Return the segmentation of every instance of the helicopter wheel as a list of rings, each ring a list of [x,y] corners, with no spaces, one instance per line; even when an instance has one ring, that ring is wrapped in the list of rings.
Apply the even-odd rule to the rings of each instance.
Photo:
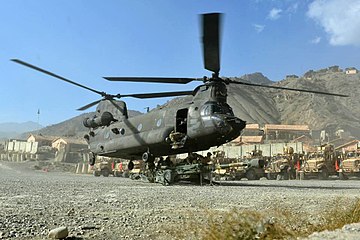
[[[96,155],[94,153],[90,152],[89,156],[90,154],[89,159],[89,164],[90,166],[94,166],[96,158]]]
[[[143,152],[142,159],[145,163],[146,162],[153,160],[154,160],[154,159],[153,155],[149,152],[145,152],[144,154]]]

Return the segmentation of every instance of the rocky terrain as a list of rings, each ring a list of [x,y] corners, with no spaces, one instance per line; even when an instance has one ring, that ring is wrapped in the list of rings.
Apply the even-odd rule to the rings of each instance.
[[[78,175],[71,173],[35,170],[33,162],[18,163],[0,162],[0,187],[1,191],[0,202],[0,239],[46,239],[50,230],[59,227],[67,227],[69,232],[68,239],[198,239],[199,235],[194,234],[194,229],[200,229],[206,226],[209,214],[231,212],[237,210],[247,210],[266,213],[272,218],[273,211],[279,211],[285,209],[291,210],[291,215],[299,216],[314,225],[322,223],[322,213],[329,210],[328,206],[335,201],[341,207],[345,206],[359,198],[360,181],[353,180],[347,181],[332,180],[326,181],[270,181],[266,180],[230,182],[226,184],[213,186],[200,186],[188,184],[165,186],[122,178],[110,177],[106,178],[102,177],[96,178],[90,175]],[[358,239],[359,224],[352,224],[334,232],[323,232],[313,234],[309,239]],[[294,228],[302,227],[302,221],[292,223]]]
[[[315,71],[311,70],[307,72],[302,76],[289,75],[286,79],[278,82],[271,81],[260,73],[247,74],[239,78],[235,77],[231,80],[246,81],[258,84],[305,89],[337,93],[349,95],[350,97],[346,98],[288,91],[283,91],[265,88],[240,85],[229,85],[228,90],[228,101],[233,110],[235,115],[249,123],[270,124],[308,124],[312,130],[326,130],[329,134],[334,134],[336,130],[342,129],[355,137],[360,138],[360,107],[358,103],[360,100],[360,88],[358,85],[360,81],[360,73],[350,75],[346,75],[344,71],[335,66]],[[66,135],[71,136],[76,135],[82,137],[86,131],[81,121],[86,117],[95,115],[91,112],[82,114],[76,117],[60,123],[41,129],[40,133],[44,135]],[[175,98],[164,105],[166,107],[171,107],[190,100],[192,96]],[[134,116],[140,114],[140,112],[129,110],[129,116]],[[28,133],[23,136],[25,139]]]

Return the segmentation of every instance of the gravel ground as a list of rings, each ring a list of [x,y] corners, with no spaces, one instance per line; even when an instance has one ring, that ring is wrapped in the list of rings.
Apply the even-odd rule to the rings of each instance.
[[[228,182],[221,185],[211,186],[200,186],[188,184],[165,186],[123,178],[107,177],[100,177],[96,178],[90,175],[79,175],[61,172],[34,170],[32,162],[20,163],[0,162],[0,239],[47,239],[49,230],[62,226],[68,227],[69,233],[68,239],[174,239],[173,230],[182,231],[184,225],[190,223],[201,224],[209,209],[213,210],[224,211],[235,209],[245,209],[265,212],[280,206],[292,207],[294,214],[300,214],[316,224],[320,221],[319,214],[326,206],[340,198],[345,201],[360,198],[360,181],[355,180],[343,181],[336,180],[322,181],[313,180],[301,181],[271,181],[267,180]],[[352,224],[333,232],[313,233],[309,239],[359,239],[360,233],[360,224]],[[195,239],[194,235],[189,233],[187,239]]]

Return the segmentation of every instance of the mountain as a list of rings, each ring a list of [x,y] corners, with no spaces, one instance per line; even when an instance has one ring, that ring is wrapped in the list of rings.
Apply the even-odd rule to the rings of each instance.
[[[238,78],[232,78],[232,80],[247,81],[258,84],[323,91],[350,95],[348,98],[298,92],[231,84],[228,88],[228,103],[233,109],[235,115],[249,123],[258,123],[262,125],[267,123],[280,124],[308,124],[312,130],[326,130],[330,135],[341,129],[350,133],[355,137],[360,138],[360,73],[348,75],[336,66],[318,70],[319,71],[310,70],[300,77],[293,75],[288,75],[285,79],[278,82],[271,81],[260,73],[248,74]],[[45,135],[74,135],[83,136],[87,130],[82,124],[83,118],[93,116],[95,113],[86,113],[58,124],[41,129],[41,133]],[[191,101],[192,96],[174,98],[162,107],[169,107],[178,105],[182,103]],[[138,112],[130,111],[130,115],[142,114]]]
[[[231,84],[228,88],[228,103],[233,109],[234,114],[248,123],[258,123],[262,125],[267,123],[278,124],[308,124],[312,130],[324,130],[333,135],[336,131],[341,129],[360,139],[360,73],[354,74],[347,74],[336,66],[323,69],[317,71],[311,70],[305,73],[304,76],[288,75],[284,80],[277,82],[273,82],[260,73],[248,74],[238,78],[231,78],[232,80],[247,81],[258,84],[303,89],[314,90],[344,94],[351,96],[346,98],[316,94],[287,91],[273,89]],[[176,98],[166,104],[169,106],[176,105],[184,101],[190,101],[189,97],[184,98]]]
[[[0,139],[11,138],[15,138],[22,134],[22,133],[32,131],[39,129],[40,129],[44,126],[38,125],[40,124],[30,121],[22,123],[9,122],[5,123],[0,123]]]

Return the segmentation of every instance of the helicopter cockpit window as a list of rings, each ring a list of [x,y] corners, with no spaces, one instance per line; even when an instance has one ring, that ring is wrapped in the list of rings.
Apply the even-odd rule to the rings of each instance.
[[[221,105],[217,103],[213,102],[215,103],[209,103],[205,105],[204,106],[201,111],[201,115],[204,116],[208,116],[212,114],[220,114],[233,115],[232,109],[227,105]]]

